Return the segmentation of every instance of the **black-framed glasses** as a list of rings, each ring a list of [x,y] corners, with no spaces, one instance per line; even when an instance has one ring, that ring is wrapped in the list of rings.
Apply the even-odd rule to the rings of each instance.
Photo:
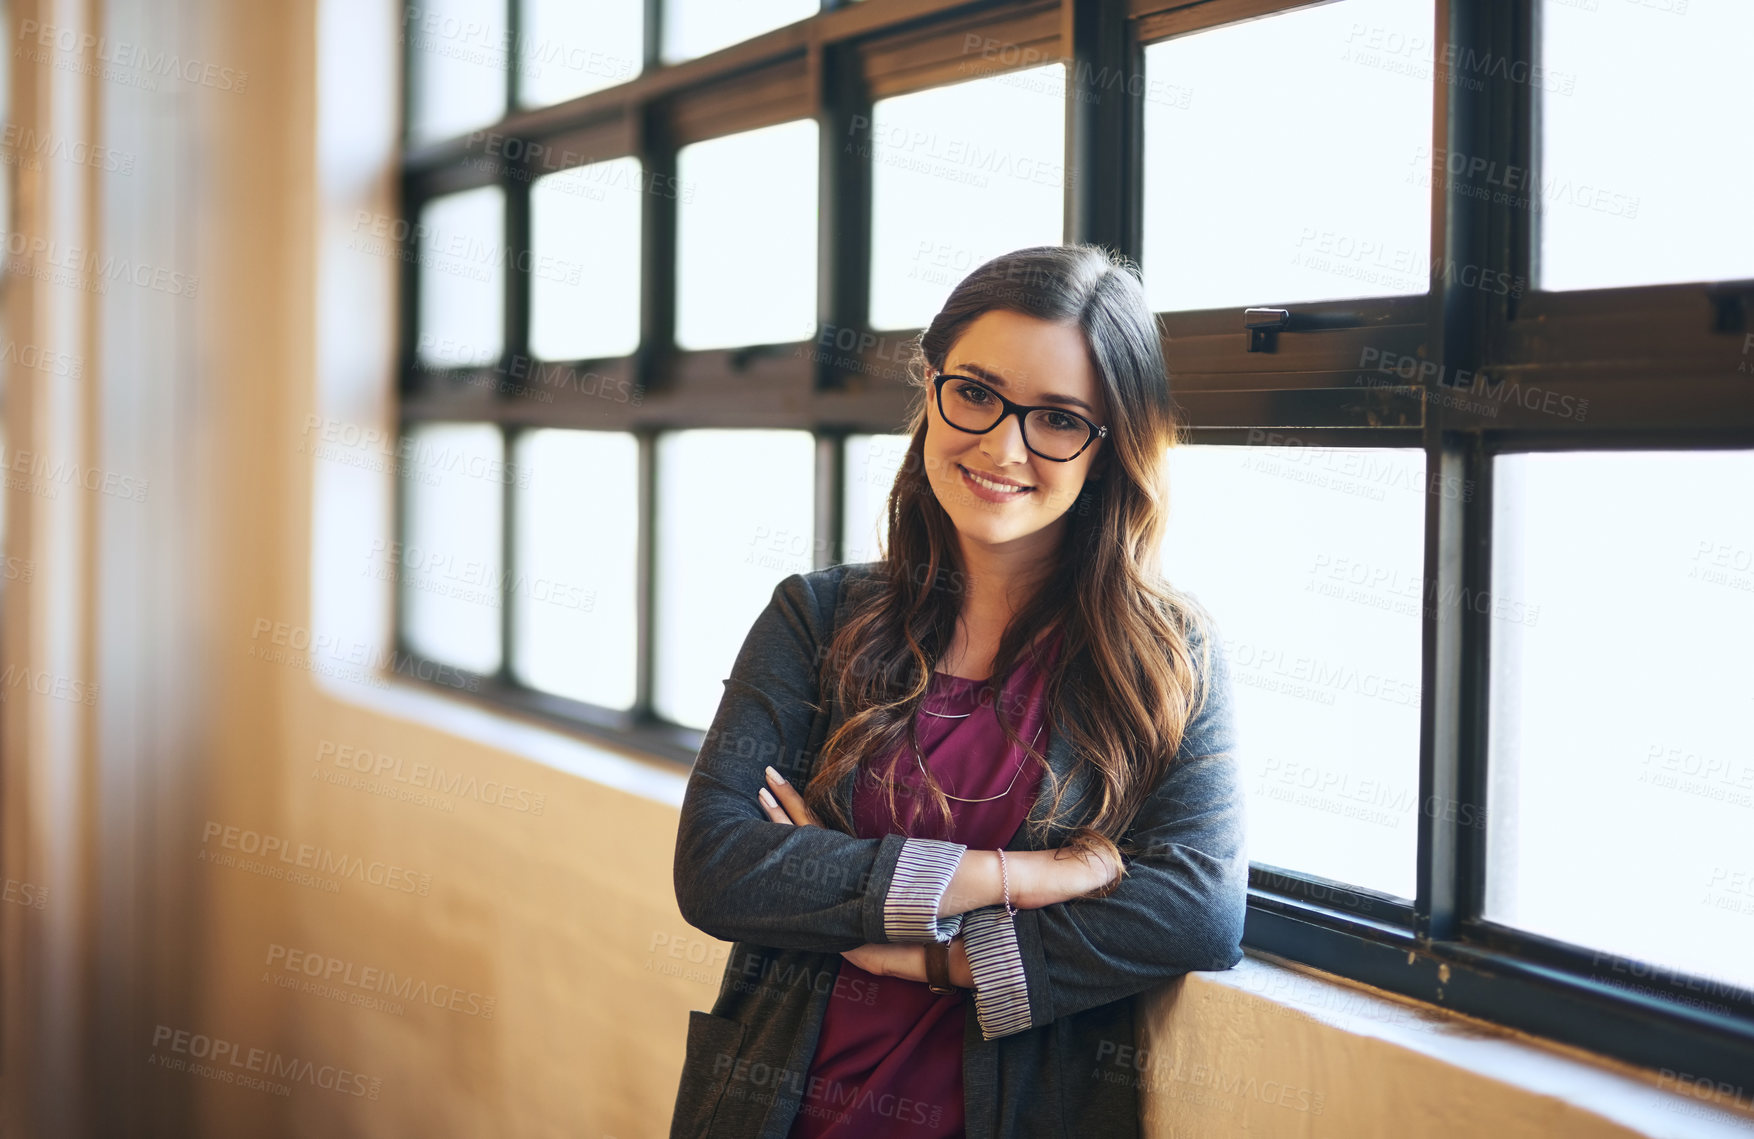
[[[1019,415],[1024,444],[1031,452],[1050,461],[1065,462],[1077,458],[1095,439],[1107,436],[1107,427],[1096,425],[1081,415],[1061,407],[1048,405],[1028,406],[1017,404],[976,379],[952,373],[939,373],[935,379],[936,398],[942,418],[953,427],[969,433],[986,434],[1012,414]],[[947,395],[946,381],[955,381]]]

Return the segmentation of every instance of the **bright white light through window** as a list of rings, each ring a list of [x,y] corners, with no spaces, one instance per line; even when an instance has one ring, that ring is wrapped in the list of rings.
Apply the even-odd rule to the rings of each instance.
[[[528,472],[527,485],[516,490],[513,670],[532,687],[602,706],[624,709],[634,703],[637,635],[638,449],[633,435],[617,432],[541,429],[521,434],[515,448],[519,469]]]
[[[740,647],[780,580],[814,569],[815,442],[810,433],[801,431],[698,429],[663,434],[657,442],[657,561],[654,708],[661,717],[703,729],[710,725]]]
[[[1534,177],[1525,176],[1522,196],[1534,210],[1538,236],[1537,279],[1542,289],[1563,290],[1680,282],[1754,278],[1754,239],[1748,232],[1748,207],[1754,182],[1754,150],[1743,136],[1730,142],[1709,109],[1737,105],[1746,101],[1750,52],[1754,47],[1754,6],[1745,2],[1698,0],[1691,4],[1609,2],[1587,7],[1548,0],[1540,8],[1539,156]]]
[[[419,222],[424,236],[419,240],[419,312],[416,350],[419,363],[431,367],[449,367],[491,363],[499,359],[503,342],[504,283],[504,203],[501,188],[489,186],[435,198],[422,207]]]
[[[454,137],[499,120],[504,115],[507,71],[511,63],[508,45],[505,0],[416,0],[401,6],[410,80],[409,137],[416,144]]]
[[[578,360],[629,355],[639,344],[640,250],[642,194],[641,163],[629,157],[574,168],[538,179],[531,189],[532,256],[530,349],[537,358],[547,360]]]
[[[622,83],[641,73],[644,50],[644,0],[594,0],[582,4],[574,0],[521,0],[523,21],[517,55],[520,72],[520,101],[527,107],[549,105]]]
[[[820,9],[819,0],[737,0],[736,4],[721,0],[665,0],[664,42],[662,52],[665,62],[672,63],[698,57],[816,14]]]
[[[816,302],[818,126],[813,120],[798,120],[688,145],[678,150],[676,342],[686,350],[810,340],[815,330]]]
[[[883,435],[851,435],[847,437],[843,502],[843,521],[845,536],[844,561],[854,563],[880,560],[887,537],[887,502],[898,472],[905,457],[909,436],[887,434]]]
[[[1428,291],[1434,16],[1432,0],[1340,0],[1169,39],[1145,48],[1144,223],[1141,269],[1153,309],[1166,311],[1424,293]]]
[[[1499,456],[1494,467],[1491,609],[1527,617],[1491,621],[1488,840],[1486,918],[1608,953],[1753,988],[1754,880],[1754,689],[1754,451],[1542,453]]]
[[[1420,615],[1426,592],[1421,573],[1426,478],[1423,452],[1409,449],[1348,450],[1315,447],[1183,446],[1170,451],[1171,525],[1164,549],[1165,574],[1174,585],[1193,594],[1213,616],[1228,654],[1248,804],[1250,860],[1404,897],[1414,896],[1419,809]]]
[[[871,129],[873,172],[870,321],[873,329],[923,328],[940,309],[952,288],[967,274],[992,257],[1023,247],[1061,243],[1064,239],[1065,156],[1064,152],[1065,66],[1052,64],[879,100],[873,106]]]
[[[505,480],[516,476],[503,463],[503,438],[498,428],[488,424],[429,423],[410,427],[402,469],[405,516],[403,541],[392,569],[399,581],[404,616],[403,635],[410,647],[421,656],[479,674],[496,673],[501,662],[502,506]]]

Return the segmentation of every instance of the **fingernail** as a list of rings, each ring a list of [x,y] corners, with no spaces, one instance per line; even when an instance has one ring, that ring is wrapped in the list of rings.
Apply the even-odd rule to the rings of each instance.
[[[777,784],[785,784],[786,780],[776,769],[770,765],[765,768],[767,773]]]
[[[758,797],[767,807],[777,807],[777,802],[767,789],[764,787],[758,791]]]

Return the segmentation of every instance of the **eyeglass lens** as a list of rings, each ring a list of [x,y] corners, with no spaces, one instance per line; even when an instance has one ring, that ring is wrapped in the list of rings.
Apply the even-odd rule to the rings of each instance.
[[[1091,429],[1086,421],[1070,413],[1053,409],[1036,409],[1026,414],[1024,424],[1025,445],[1046,457],[1061,460],[1074,457],[1088,441]],[[941,390],[941,409],[946,419],[955,426],[976,432],[991,429],[1003,413],[1003,406],[994,393],[980,384],[961,378],[952,378],[945,381]]]

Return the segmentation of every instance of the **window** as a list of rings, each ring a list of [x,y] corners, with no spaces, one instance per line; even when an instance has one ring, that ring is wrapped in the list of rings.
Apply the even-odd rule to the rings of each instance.
[[[1534,81],[1541,121],[1539,153],[1531,174],[1506,174],[1507,189],[1530,200],[1539,235],[1539,287],[1556,290],[1754,277],[1754,241],[1726,239],[1726,227],[1746,213],[1746,187],[1754,183],[1754,153],[1747,147],[1714,145],[1708,120],[1692,112],[1738,97],[1747,44],[1754,43],[1754,9],[1746,5],[1674,2],[1585,6],[1543,0],[1539,12],[1540,60],[1544,74]],[[1629,73],[1614,61],[1636,56],[1640,65]]]
[[[1059,243],[1063,240],[1065,68],[1055,64],[892,97],[875,102],[872,115],[873,201],[870,326],[877,329],[922,327],[939,310],[953,285],[990,257],[1024,246]]]
[[[1347,0],[1181,35],[1145,48],[1145,219],[1143,260],[1149,297],[1157,310],[1177,310],[1421,293],[1427,289],[1430,194],[1418,158],[1429,150],[1432,110],[1431,66],[1414,45],[1429,47],[1434,20],[1432,0]]]
[[[495,672],[501,660],[499,583],[503,575],[497,544],[480,542],[480,536],[499,530],[504,468],[501,434],[489,424],[431,424],[410,431],[409,460],[403,471],[404,529],[396,577],[400,585],[402,630],[411,647],[424,656],[477,673]]]
[[[495,122],[504,114],[508,67],[513,61],[507,50],[509,37],[503,0],[428,0],[403,6],[409,101],[407,132],[410,142],[426,143],[454,136]]]
[[[656,650],[659,666],[655,705],[668,719],[700,728],[709,726],[740,644],[781,578],[814,569],[814,452],[808,432],[709,430],[668,433],[660,438],[658,448]]]
[[[1249,946],[1647,1066],[1723,1081],[1754,1069],[1754,978],[1747,970],[1749,737],[1754,472],[1754,246],[1735,238],[1750,156],[1709,132],[1735,100],[1750,16],[1732,4],[1242,0],[900,6],[818,2],[444,3],[405,8],[409,102],[403,188],[397,647],[472,675],[481,700],[685,764],[694,756],[748,624],[787,574],[880,556],[889,488],[904,458],[910,346],[955,283],[986,258],[1026,244],[1095,241],[1137,259],[1153,301],[1187,442],[1173,452],[1166,572],[1213,610],[1232,662],[1253,828]]]
[[[522,33],[517,56],[521,105],[529,107],[545,106],[601,90],[633,78],[643,69],[644,0],[596,0],[582,5],[571,0],[513,0],[522,4]]]
[[[678,153],[678,171],[684,197],[677,211],[678,240],[676,340],[679,346],[690,349],[808,340],[815,329],[817,126],[810,121],[795,121],[693,144]]]
[[[1754,450],[1525,453],[1499,456],[1494,465],[1492,596],[1471,607],[1493,615],[1485,918],[1555,939],[1754,990],[1754,963],[1745,951],[1754,919],[1754,755],[1748,731],[1754,712],[1754,510]],[[1625,898],[1636,897],[1640,921],[1625,921]]]
[[[709,53],[815,14],[819,9],[819,0],[743,0],[733,5],[718,0],[666,0],[665,62],[678,62]]]
[[[1362,886],[1410,902],[1416,890],[1420,684],[1421,527],[1426,489],[1424,454],[1416,449],[1349,449],[1318,446],[1193,446],[1171,451],[1170,481],[1176,503],[1163,553],[1167,574],[1213,612],[1229,656],[1239,722],[1247,727],[1245,754],[1252,861]]]
[[[482,364],[496,360],[502,349],[505,247],[503,194],[498,187],[486,186],[434,199],[422,209],[417,229],[420,283],[420,300],[418,353],[421,363],[431,366]]]
[[[630,355],[639,342],[640,220],[643,181],[638,160],[630,157],[576,167],[537,179],[531,190],[531,226],[532,234],[530,348],[536,358],[544,360],[582,360]]]
[[[855,563],[881,560],[887,537],[888,496],[905,459],[909,438],[904,435],[850,435],[846,441],[843,516],[846,540],[843,560]]]
[[[538,429],[520,434],[516,444],[517,468],[529,476],[516,491],[513,602],[516,655],[513,665],[518,679],[536,689],[613,709],[628,710],[636,699],[638,584],[638,499],[617,489],[638,485],[638,445],[634,436],[625,432]]]

